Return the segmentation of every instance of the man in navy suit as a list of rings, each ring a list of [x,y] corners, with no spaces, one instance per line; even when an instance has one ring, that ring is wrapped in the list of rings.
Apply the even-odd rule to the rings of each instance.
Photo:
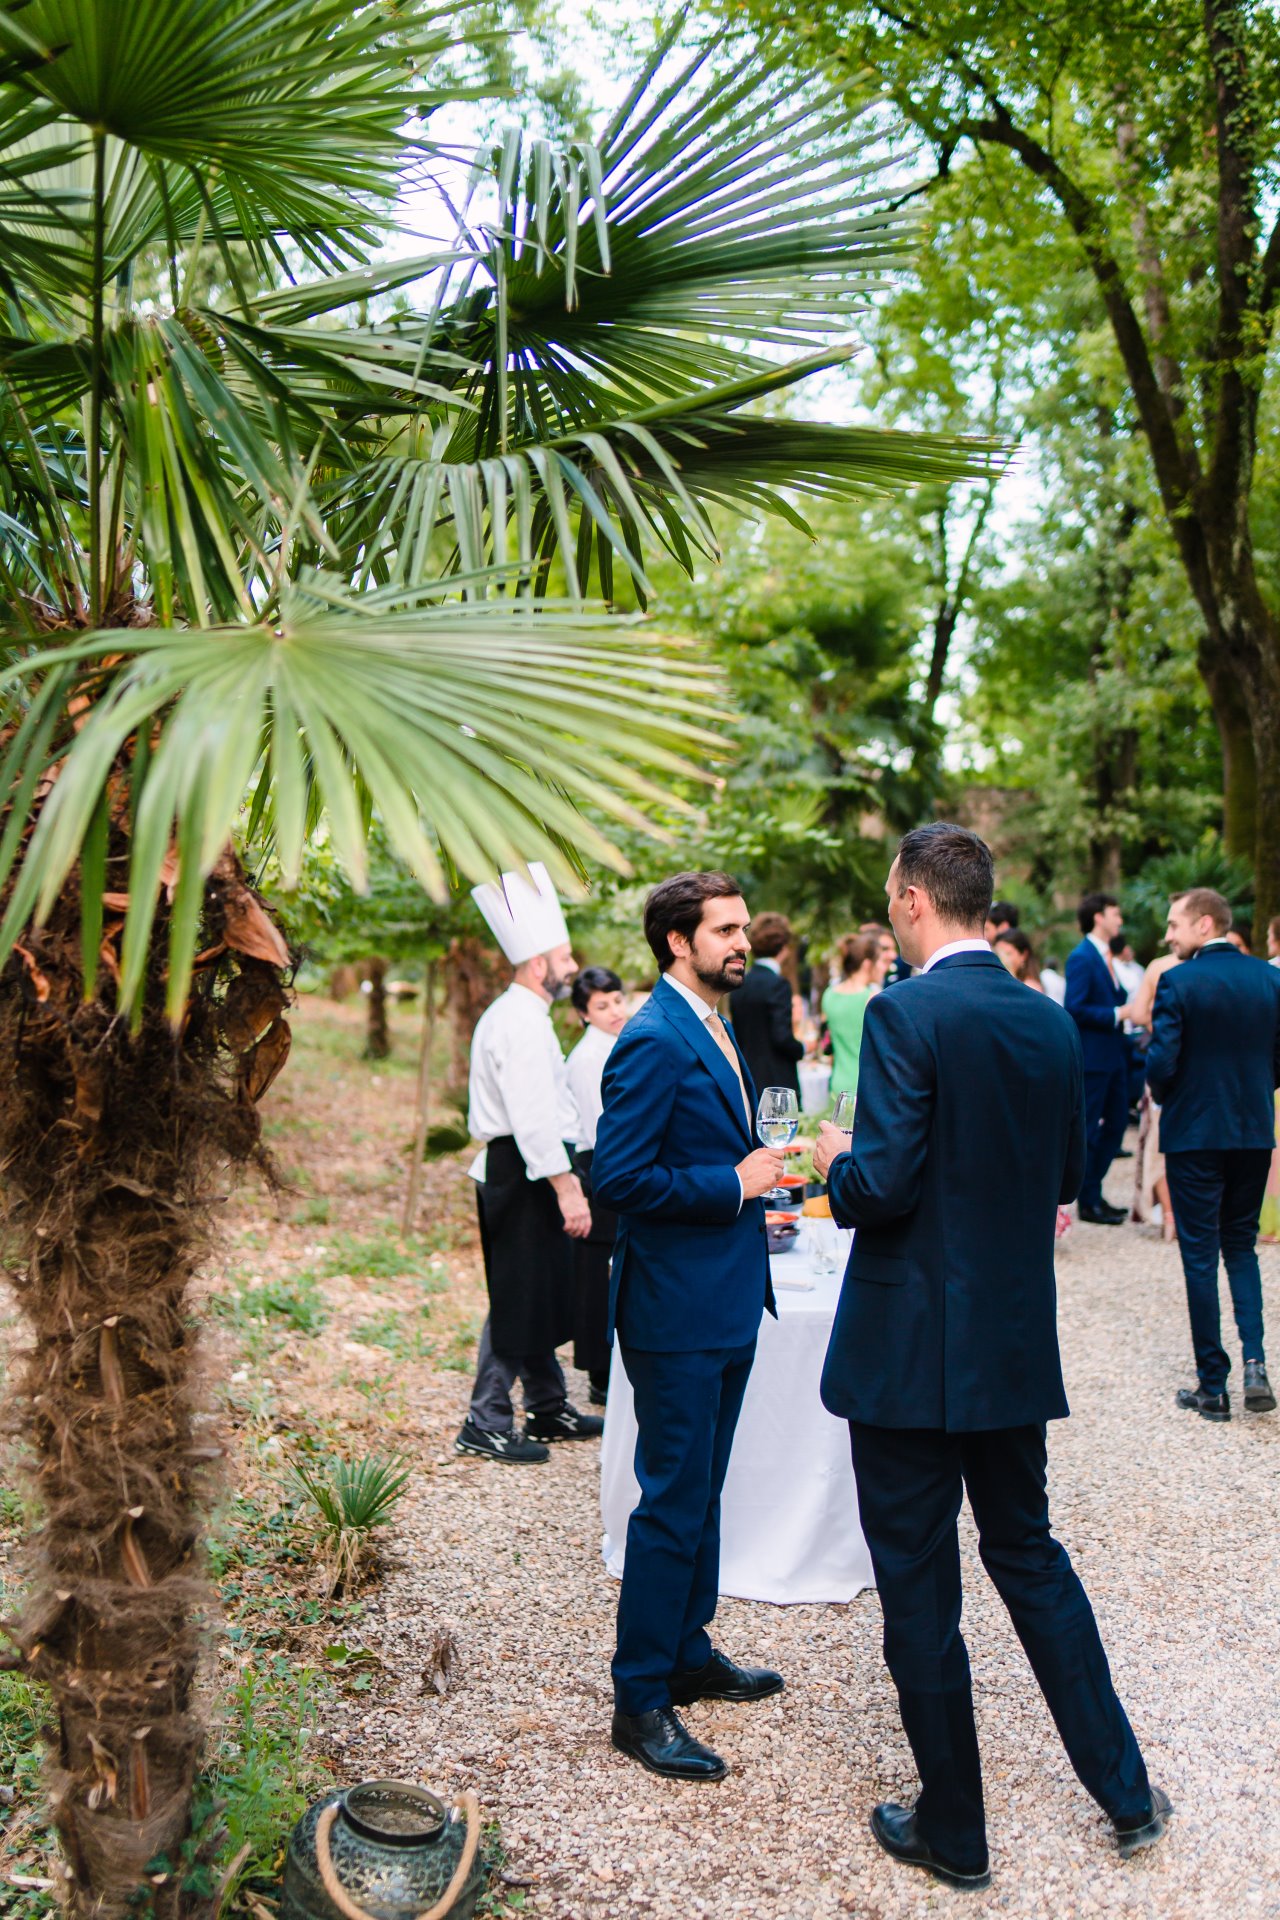
[[[612,1744],[656,1773],[687,1780],[717,1780],[727,1772],[724,1760],[690,1735],[673,1709],[700,1699],[755,1700],[779,1691],[783,1678],[771,1670],[739,1667],[715,1650],[708,1634],[718,1595],[721,1492],[763,1311],[774,1312],[762,1195],[777,1183],[784,1166],[782,1154],[754,1146],[755,1089],[740,1051],[715,1006],[721,995],[741,987],[746,967],[748,912],[734,879],[723,872],[680,873],[655,889],[645,904],[645,932],[662,975],[649,1001],[626,1025],[606,1063],[592,1174],[593,1197],[620,1217],[611,1276],[610,1319],[634,1393],[638,1432],[635,1465],[641,1498],[629,1521],[612,1669],[615,1697]]]
[[[1220,1342],[1219,1255],[1225,1262],[1242,1350],[1244,1402],[1250,1412],[1271,1412],[1277,1405],[1265,1368],[1262,1299],[1256,1240],[1274,1140],[1276,1086],[1280,1084],[1280,973],[1237,949],[1228,938],[1232,915],[1226,899],[1211,889],[1194,889],[1170,901],[1166,942],[1184,964],[1163,973],[1157,989],[1146,1069],[1152,1095],[1161,1105],[1160,1129],[1185,1278],[1199,1386],[1178,1391],[1177,1404],[1218,1423],[1230,1419],[1228,1356]]]
[[[1083,895],[1077,914],[1083,938],[1066,960],[1064,1008],[1079,1028],[1083,1057],[1087,1155],[1078,1208],[1080,1220],[1096,1224],[1118,1225],[1128,1218],[1127,1209],[1110,1205],[1103,1197],[1102,1184],[1111,1163],[1122,1145],[1129,1104],[1128,1091],[1131,1051],[1123,1028],[1132,1011],[1111,954],[1110,942],[1122,927],[1122,914],[1113,894],[1094,892]]]
[[[876,1806],[871,1828],[887,1853],[961,1889],[985,1887],[990,1875],[968,1656],[960,1630],[962,1595],[956,1520],[967,1489],[984,1565],[1004,1600],[1079,1778],[1113,1821],[1122,1855],[1158,1840],[1172,1808],[1154,1788],[1114,1688],[1089,1601],[1064,1549],[1051,1536],[1046,1493],[1046,1421],[1067,1415],[1057,1342],[1054,1246],[1057,1206],[1075,1196],[1086,1160],[1081,1053],[1075,1026],[1055,1004],[1012,977],[982,938],[994,875],[989,848],[968,829],[936,822],[905,835],[888,877],[889,912],[902,953],[921,973],[871,1001],[866,1013],[853,1140],[824,1124],[814,1158],[839,1223],[857,1228],[825,1363],[821,1393],[827,1409],[849,1421],[859,1506],[884,1615],[884,1649],[922,1785],[915,1807]]]

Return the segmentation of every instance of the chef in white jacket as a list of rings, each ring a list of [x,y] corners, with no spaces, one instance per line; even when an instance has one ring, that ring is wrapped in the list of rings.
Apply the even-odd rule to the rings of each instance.
[[[573,1242],[591,1231],[591,1213],[571,1157],[579,1123],[550,1011],[577,971],[559,901],[543,865],[532,863],[527,874],[505,873],[500,884],[477,887],[472,895],[516,974],[510,988],[482,1014],[474,1033],[470,1063],[469,1127],[484,1148],[473,1165],[490,1312],[481,1336],[470,1409],[455,1444],[458,1452],[510,1463],[545,1462],[550,1441],[590,1438],[601,1433],[603,1421],[571,1407],[555,1349],[573,1334],[574,1318]],[[523,1434],[515,1428],[511,1389],[519,1378],[526,1416]]]

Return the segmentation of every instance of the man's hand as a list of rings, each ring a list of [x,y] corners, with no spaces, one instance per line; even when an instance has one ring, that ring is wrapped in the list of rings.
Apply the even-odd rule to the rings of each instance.
[[[586,1238],[591,1231],[592,1221],[590,1207],[577,1176],[570,1172],[551,1177],[561,1210],[565,1231],[572,1238]]]
[[[824,1121],[820,1123],[817,1140],[812,1155],[815,1174],[822,1180],[826,1180],[831,1164],[837,1156],[849,1151],[851,1138],[850,1133]]]
[[[1131,1000],[1118,1010],[1117,1017],[1117,1024],[1122,1026],[1125,1022],[1138,1023],[1139,1010],[1136,1000]]]
[[[735,1169],[742,1184],[743,1198],[747,1200],[759,1197],[777,1185],[785,1169],[785,1155],[780,1151],[760,1147],[738,1163]]]

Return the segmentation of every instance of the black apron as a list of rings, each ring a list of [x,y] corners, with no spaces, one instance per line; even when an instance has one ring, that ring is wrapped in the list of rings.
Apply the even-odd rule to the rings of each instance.
[[[609,1373],[611,1353],[608,1337],[608,1307],[611,1259],[619,1218],[591,1199],[592,1229],[588,1238],[572,1242],[575,1291],[574,1366],[593,1375]],[[580,1148],[574,1155],[578,1170],[590,1197],[590,1173],[593,1151]]]
[[[490,1339],[496,1354],[520,1356],[549,1353],[572,1337],[574,1328],[572,1244],[564,1229],[558,1198],[548,1179],[528,1180],[525,1163],[512,1136],[503,1136],[487,1144],[486,1178],[477,1184],[479,1225],[490,1303]]]

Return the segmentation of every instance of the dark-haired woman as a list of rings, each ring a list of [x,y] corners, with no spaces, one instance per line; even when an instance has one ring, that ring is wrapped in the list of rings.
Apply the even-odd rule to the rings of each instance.
[[[832,1096],[844,1091],[856,1095],[863,1024],[868,1002],[881,988],[893,960],[893,947],[874,932],[845,937],[839,946],[841,981],[827,988],[822,997],[821,1012],[832,1044],[833,1062],[830,1090]]]
[[[590,1167],[602,1105],[601,1084],[605,1063],[627,1017],[622,981],[609,968],[586,967],[577,974],[571,990],[572,1002],[584,1023],[585,1033],[567,1060],[567,1082],[578,1112],[577,1164],[589,1194]],[[575,1290],[575,1366],[589,1374],[591,1404],[605,1405],[610,1363],[607,1324],[610,1262],[617,1224],[616,1216],[591,1200],[592,1228],[588,1238],[573,1242]]]

